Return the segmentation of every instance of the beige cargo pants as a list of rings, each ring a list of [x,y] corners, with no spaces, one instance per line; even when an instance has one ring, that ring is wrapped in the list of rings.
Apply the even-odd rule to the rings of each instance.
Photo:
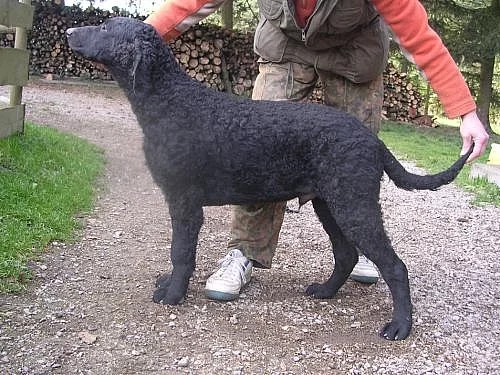
[[[287,63],[261,63],[253,90],[252,99],[257,100],[270,100],[303,101],[307,99],[319,79],[323,83],[325,104],[339,108],[356,116],[374,132],[379,133],[383,98],[383,85],[382,76],[371,82],[360,84],[355,84],[331,72],[317,71],[314,67],[297,63],[285,62]],[[277,245],[286,207],[286,201],[277,203],[259,203],[234,207],[231,232],[231,238],[228,244],[228,249],[239,249],[253,262],[255,267],[270,268]]]

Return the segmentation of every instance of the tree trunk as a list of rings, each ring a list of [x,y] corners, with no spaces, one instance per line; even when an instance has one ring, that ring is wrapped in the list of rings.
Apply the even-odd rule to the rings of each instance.
[[[222,8],[222,12],[223,26],[228,29],[232,30],[233,28],[233,0],[226,0]]]
[[[483,59],[481,63],[480,76],[480,84],[478,96],[478,115],[480,119],[483,123],[489,133],[493,132],[492,131],[489,120],[489,111],[490,105],[492,98],[493,87],[492,86],[494,71],[495,60],[495,56],[491,56]]]
[[[424,99],[424,115],[429,115],[429,110],[431,91],[432,91],[431,86],[429,82],[426,82],[426,87]]]

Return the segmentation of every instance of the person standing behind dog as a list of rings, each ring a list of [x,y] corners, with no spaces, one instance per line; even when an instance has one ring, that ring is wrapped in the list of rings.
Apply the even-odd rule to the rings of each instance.
[[[470,162],[484,153],[489,137],[476,113],[476,106],[464,79],[440,38],[430,27],[425,9],[418,0],[259,0],[259,22],[255,32],[254,49],[259,57],[259,73],[256,79],[252,95],[254,100],[277,100],[302,101],[307,99],[319,79],[323,83],[325,104],[337,107],[356,116],[376,134],[380,128],[383,100],[383,84],[382,75],[388,61],[389,39],[386,24],[391,28],[394,36],[411,61],[422,71],[438,95],[449,118],[461,117],[462,155],[475,143],[474,150],[469,158]],[[287,202],[234,206],[229,252],[220,262],[219,269],[208,278],[205,289],[208,298],[219,300],[232,300],[238,297],[241,290],[250,280],[253,267],[270,268],[277,244]],[[165,40],[173,39],[216,10],[225,0],[166,0],[145,21],[153,26]],[[370,261],[360,254],[358,263],[351,274],[351,279],[372,284],[378,280],[378,271]]]

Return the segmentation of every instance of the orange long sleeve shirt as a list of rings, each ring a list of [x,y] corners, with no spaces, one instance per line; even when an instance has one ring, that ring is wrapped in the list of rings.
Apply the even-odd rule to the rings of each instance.
[[[448,117],[453,118],[463,115],[476,109],[476,105],[472,97],[469,89],[462,75],[449,52],[435,31],[429,26],[427,13],[418,0],[370,0],[377,11],[391,29],[397,41],[405,53],[408,59],[416,64],[437,94],[443,106]],[[149,23],[167,40],[175,38],[192,26],[215,11],[225,0],[168,0],[163,3],[144,21]]]

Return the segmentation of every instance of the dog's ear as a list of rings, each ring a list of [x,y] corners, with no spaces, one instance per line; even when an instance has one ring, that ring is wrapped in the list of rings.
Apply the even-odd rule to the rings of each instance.
[[[134,73],[137,68],[140,61],[147,58],[148,61],[153,60],[156,53],[155,49],[150,41],[143,38],[135,38],[134,41]],[[146,60],[142,62],[147,62]]]
[[[157,52],[156,50],[150,41],[143,38],[136,38],[134,41],[134,59],[132,63],[131,72],[131,76],[133,80],[133,87],[135,90],[136,83],[141,83],[136,81],[137,78],[141,79],[145,79],[151,74],[150,70],[151,66],[154,62]]]
[[[133,89],[135,92],[136,77],[138,76],[138,70],[144,57],[149,53],[149,48],[145,48],[147,43],[144,40],[137,38],[134,41],[134,58],[132,68],[131,76],[133,80]],[[139,74],[143,74],[144,73],[139,73]]]
[[[134,42],[134,59],[132,69],[132,75],[135,76],[135,74],[140,63],[142,59],[143,53],[143,46],[142,48],[143,41],[139,40],[140,39],[135,39]]]

